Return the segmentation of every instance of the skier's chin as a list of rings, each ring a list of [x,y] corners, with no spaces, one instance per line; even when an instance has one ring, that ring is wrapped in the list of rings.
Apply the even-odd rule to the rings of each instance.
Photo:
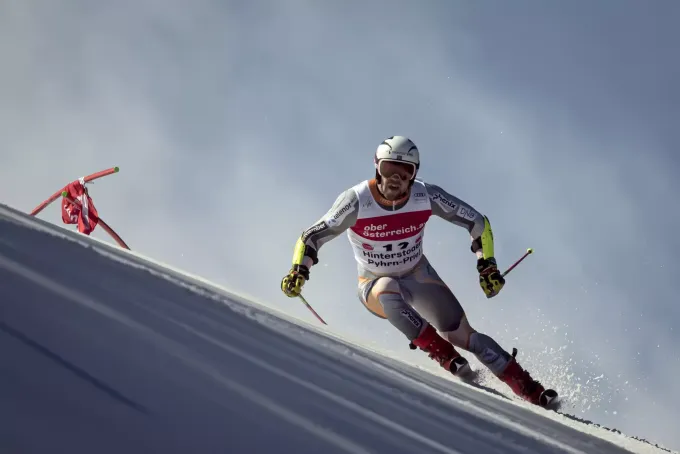
[[[386,182],[383,188],[383,194],[387,200],[395,200],[401,197],[405,193],[405,189],[403,184],[399,183]]]

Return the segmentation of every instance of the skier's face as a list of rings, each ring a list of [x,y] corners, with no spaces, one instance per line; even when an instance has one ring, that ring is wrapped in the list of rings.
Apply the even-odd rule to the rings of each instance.
[[[409,163],[396,162],[390,161],[380,161],[379,173],[382,177],[380,186],[380,190],[384,197],[390,200],[394,200],[400,198],[407,192],[410,180],[413,176],[415,170],[413,165]]]

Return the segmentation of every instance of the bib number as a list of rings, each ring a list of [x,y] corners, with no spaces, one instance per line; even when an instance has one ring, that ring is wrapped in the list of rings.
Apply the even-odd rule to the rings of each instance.
[[[408,247],[409,243],[408,241],[404,241],[402,242],[396,243],[396,245],[398,249],[396,250],[404,250]],[[383,246],[385,250],[389,252],[393,251],[393,249],[395,245],[395,243],[390,243]]]

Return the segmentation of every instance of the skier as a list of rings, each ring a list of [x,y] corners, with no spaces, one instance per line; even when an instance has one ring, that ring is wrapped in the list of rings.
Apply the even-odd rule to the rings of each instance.
[[[497,295],[505,283],[494,258],[494,241],[489,219],[468,204],[437,186],[415,179],[420,165],[418,148],[408,137],[392,136],[378,146],[374,157],[375,177],[357,184],[340,194],[330,210],[299,237],[295,246],[291,270],[281,281],[281,289],[289,297],[299,297],[303,285],[310,279],[310,268],[318,263],[318,253],[321,246],[346,231],[358,265],[358,298],[372,314],[388,321],[406,336],[412,349],[420,348],[445,369],[463,379],[471,373],[469,363],[454,347],[460,348],[470,352],[495,375],[509,386],[515,394],[532,403],[546,407],[558,395],[552,390],[547,390],[517,363],[514,351],[512,356],[489,336],[472,328],[460,303],[423,254],[422,240],[426,223],[433,214],[469,231],[472,240],[471,251],[476,254],[480,285],[488,299]]]

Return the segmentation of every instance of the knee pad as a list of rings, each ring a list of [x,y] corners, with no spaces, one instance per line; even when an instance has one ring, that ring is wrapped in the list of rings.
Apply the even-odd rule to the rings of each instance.
[[[489,370],[497,376],[503,372],[508,363],[512,358],[510,354],[503,349],[495,340],[487,335],[480,333],[472,333],[469,351],[473,353],[481,363],[485,365]]]

